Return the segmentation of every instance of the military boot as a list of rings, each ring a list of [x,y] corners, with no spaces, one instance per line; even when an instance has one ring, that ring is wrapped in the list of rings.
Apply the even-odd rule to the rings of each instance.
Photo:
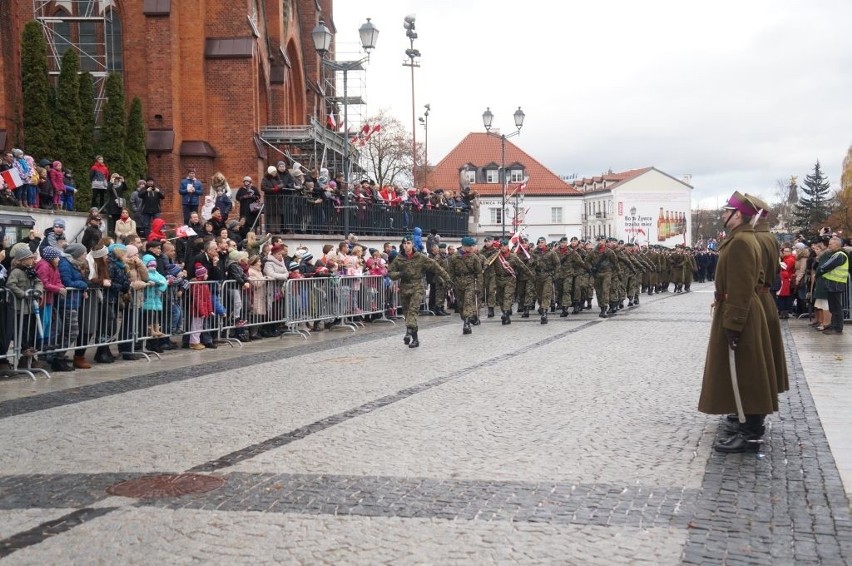
[[[556,304],[552,302],[551,303],[550,308],[550,312],[553,313],[557,312],[556,311]]]
[[[567,317],[569,313],[568,314],[568,310],[566,306],[563,306],[561,310],[560,317],[563,318]],[[576,305],[575,308],[576,310]]]
[[[418,333],[418,329],[412,327],[411,332],[411,341],[409,344],[409,348],[415,348],[419,346]]]
[[[503,311],[503,313],[501,317],[501,323],[502,325],[506,325],[511,324],[511,322],[510,315],[508,311]]]
[[[469,318],[464,319],[463,330],[463,335],[467,335],[472,333],[471,323]]]
[[[640,303],[639,298],[639,294],[635,294],[633,302],[634,302],[634,305],[638,306]]]
[[[478,315],[479,314],[476,315],[470,319],[472,325],[477,325],[477,326],[481,324],[481,321]]]
[[[495,315],[494,307],[487,307],[487,318],[493,318]]]
[[[573,309],[570,313],[575,315],[581,313],[581,309],[580,304],[579,302],[574,302],[573,305]]]
[[[592,308],[592,299],[587,299],[586,304],[586,308],[587,310],[591,310]]]
[[[547,324],[548,322],[547,310],[543,308],[539,309],[540,319],[540,323],[543,324]]]
[[[409,327],[406,327],[406,333],[403,340],[405,345],[410,345],[410,344],[412,337],[412,331],[413,329]]]
[[[523,313],[522,312],[521,318],[529,318],[529,307],[524,306]]]
[[[603,307],[600,307],[600,312],[599,317],[602,318],[608,318],[607,312],[607,308],[605,306],[601,306]]]
[[[609,308],[606,314],[613,315],[617,314],[617,304],[615,303],[610,303]]]

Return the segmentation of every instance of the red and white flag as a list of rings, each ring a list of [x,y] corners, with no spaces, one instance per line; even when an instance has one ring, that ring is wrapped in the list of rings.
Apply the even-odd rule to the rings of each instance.
[[[19,173],[16,169],[12,169],[0,172],[0,177],[1,175],[4,182],[10,189],[14,189],[19,187],[23,185],[24,183]]]
[[[326,124],[327,128],[336,131],[338,128],[335,118],[333,114],[329,113],[330,114],[327,114]]]

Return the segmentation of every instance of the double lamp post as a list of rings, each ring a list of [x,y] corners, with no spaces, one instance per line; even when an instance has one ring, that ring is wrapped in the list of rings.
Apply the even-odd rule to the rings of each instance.
[[[367,55],[361,59],[350,61],[334,61],[325,58],[330,52],[333,35],[321,19],[311,33],[315,49],[321,58],[322,65],[334,70],[343,72],[343,97],[342,101],[344,112],[342,141],[343,145],[344,203],[344,235],[348,235],[350,231],[349,217],[350,199],[350,153],[348,125],[348,71],[363,71],[363,64],[369,60],[369,53],[375,47],[379,31],[372,23],[369,18],[359,29],[361,45]]]
[[[505,221],[506,203],[507,181],[505,157],[505,153],[506,139],[519,135],[524,121],[525,115],[519,106],[513,115],[516,131],[509,134],[499,134],[491,131],[494,116],[489,107],[482,115],[483,122],[487,135],[500,138],[501,142],[501,167],[499,173],[499,180],[501,184],[502,203],[501,208],[501,238],[505,238]],[[518,216],[518,207],[519,205],[516,199],[516,219]]]

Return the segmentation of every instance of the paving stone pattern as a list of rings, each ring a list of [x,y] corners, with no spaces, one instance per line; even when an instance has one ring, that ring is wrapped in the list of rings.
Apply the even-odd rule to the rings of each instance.
[[[852,564],[852,522],[847,499],[794,347],[787,348],[792,384],[771,424],[760,454],[720,455],[711,450],[720,420],[695,412],[709,325],[709,286],[695,285],[696,293],[645,298],[641,306],[602,322],[591,314],[507,327],[488,321],[462,340],[457,319],[424,322],[421,349],[404,349],[397,328],[344,337],[323,353],[316,349],[276,351],[248,363],[210,364],[0,403],[0,438],[15,438],[0,451],[0,551],[7,563],[343,563]],[[226,482],[209,493],[142,501],[108,496],[107,486],[148,474],[187,471],[212,473]],[[306,375],[292,369],[320,356],[325,371]]]

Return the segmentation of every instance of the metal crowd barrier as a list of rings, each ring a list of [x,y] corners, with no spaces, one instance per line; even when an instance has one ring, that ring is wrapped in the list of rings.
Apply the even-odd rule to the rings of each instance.
[[[852,308],[849,307],[852,306],[852,279],[847,282],[847,292],[843,294],[842,299],[842,306],[844,318],[844,322],[848,322],[852,321]]]
[[[401,316],[399,285],[384,276],[347,276],[291,279],[284,282],[267,279],[249,279],[248,284],[240,285],[235,281],[194,281],[163,287],[152,283],[141,289],[123,292],[107,287],[91,287],[85,290],[68,288],[65,293],[46,293],[36,296],[31,292],[24,300],[32,305],[32,313],[18,307],[18,301],[9,289],[0,287],[0,300],[7,306],[2,310],[9,317],[4,327],[10,332],[7,351],[0,354],[0,360],[7,360],[13,373],[24,373],[35,379],[35,371],[50,377],[49,371],[30,365],[34,358],[50,363],[63,359],[70,363],[73,355],[84,355],[93,349],[118,346],[118,354],[133,359],[159,358],[159,341],[180,337],[190,343],[216,341],[238,346],[248,334],[264,327],[284,329],[284,333],[308,338],[311,323],[341,321],[340,328],[358,329],[366,316],[375,321],[392,322]]]

